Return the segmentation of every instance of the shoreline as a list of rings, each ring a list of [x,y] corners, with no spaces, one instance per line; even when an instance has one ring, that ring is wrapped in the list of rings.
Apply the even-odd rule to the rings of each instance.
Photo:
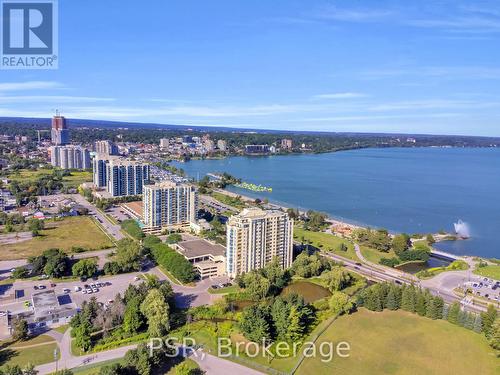
[[[370,226],[359,224],[355,224],[340,218],[333,217],[327,214],[326,222],[329,222],[329,232],[333,226],[337,228],[342,236],[343,231],[351,231],[357,229],[365,229],[370,228]],[[214,191],[234,198],[239,197],[244,201],[252,202],[253,203],[256,199],[247,195],[235,193],[225,189],[214,189]],[[436,238],[436,243],[444,241],[458,241],[462,239],[457,238],[454,240],[450,240],[442,239],[452,234],[430,233]],[[284,211],[288,209],[295,209],[295,208],[286,206],[281,203],[275,203],[269,200],[268,206],[275,209],[280,209]],[[464,258],[476,257],[473,255],[464,255],[449,253],[451,255]],[[426,234],[423,234],[423,238],[411,238],[415,241],[424,240]],[[409,263],[419,263],[423,261],[410,261],[400,264],[401,265]],[[304,214],[308,211],[297,209],[300,214]],[[392,235],[399,234],[399,232],[388,231]],[[431,250],[436,250],[433,245],[429,245]],[[490,258],[479,257],[484,259],[488,259]]]

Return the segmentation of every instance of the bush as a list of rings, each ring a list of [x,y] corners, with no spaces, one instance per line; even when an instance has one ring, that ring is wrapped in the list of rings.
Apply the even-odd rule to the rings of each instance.
[[[178,253],[165,244],[164,244],[155,236],[147,236],[144,242],[145,249],[150,252],[156,263],[164,268],[180,281],[185,283],[193,281],[196,276],[191,263]]]
[[[106,275],[114,275],[118,274],[122,272],[122,270],[120,266],[117,262],[112,261],[104,264],[103,270]]]

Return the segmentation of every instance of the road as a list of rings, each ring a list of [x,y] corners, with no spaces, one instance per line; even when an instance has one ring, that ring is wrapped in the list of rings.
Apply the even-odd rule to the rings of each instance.
[[[52,330],[48,334],[56,339],[60,349],[60,358],[57,362],[53,362],[37,366],[36,369],[40,375],[44,375],[53,373],[58,369],[74,369],[79,367],[86,366],[117,359],[125,357],[126,352],[137,347],[137,344],[92,354],[80,356],[74,356],[71,352],[71,337],[70,333],[71,329],[69,329],[62,335]],[[201,351],[202,350],[194,351],[188,348],[180,347],[179,354],[186,356],[195,361],[203,371],[210,375],[232,374],[235,375],[261,375],[262,373],[238,364]]]
[[[451,291],[432,284],[428,284],[424,285],[420,280],[416,281],[406,278],[404,278],[397,274],[392,274],[392,272],[388,272],[384,269],[379,268],[375,268],[367,264],[356,262],[340,256],[325,252],[321,252],[322,255],[335,261],[343,263],[345,267],[351,271],[362,275],[369,279],[376,281],[382,281],[393,282],[399,284],[413,284],[417,286],[421,286],[427,288],[434,295],[442,297],[446,303],[460,302],[463,298],[458,297]],[[485,307],[474,305],[466,305],[463,307],[467,310],[475,312],[481,312],[485,310]]]

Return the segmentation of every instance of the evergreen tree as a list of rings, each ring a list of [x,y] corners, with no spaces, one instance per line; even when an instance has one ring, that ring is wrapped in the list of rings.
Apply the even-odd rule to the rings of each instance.
[[[455,324],[459,324],[459,317],[461,310],[460,311],[460,306],[458,302],[454,302],[449,309],[447,319],[450,323]]]
[[[486,312],[481,313],[482,323],[483,327],[483,331],[488,338],[489,336],[494,322],[497,316],[497,312],[496,308],[492,305],[490,303]]]
[[[449,310],[449,305],[445,304],[443,304],[442,315],[442,319],[444,320],[448,320]]]
[[[474,326],[473,328],[474,332],[479,333],[483,332],[482,331],[482,321],[481,316],[480,314],[476,314],[475,317]]]
[[[500,318],[496,318],[496,319],[491,328],[490,334],[489,341],[490,346],[497,351],[500,350]]]
[[[442,309],[438,302],[436,298],[430,296],[427,303],[426,310],[426,317],[430,318],[434,320],[439,319],[440,313],[441,310],[442,312]]]
[[[465,328],[472,330],[474,328],[474,324],[475,318],[474,314],[470,313],[467,313],[467,320],[466,318]]]
[[[396,310],[399,308],[397,300],[397,294],[396,287],[391,286],[389,289],[388,293],[386,298],[385,305],[389,310]]]
[[[426,295],[420,291],[417,294],[416,299],[416,303],[415,310],[419,316],[426,316],[427,303],[426,299]]]
[[[294,304],[290,310],[289,317],[289,321],[287,333],[287,337],[293,342],[298,340],[304,335],[305,327],[302,321],[300,311]]]
[[[415,312],[415,290],[413,286],[408,286],[404,288],[402,295],[401,308],[406,311],[411,312]]]
[[[436,314],[434,319],[443,319],[443,315],[444,305],[445,307],[444,300],[441,298],[443,297],[434,297],[435,313]]]

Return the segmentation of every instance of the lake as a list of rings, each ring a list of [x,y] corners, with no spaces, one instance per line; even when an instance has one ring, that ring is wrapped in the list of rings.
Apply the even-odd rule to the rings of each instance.
[[[275,203],[306,210],[311,209],[326,212],[331,216],[351,223],[375,227],[383,227],[395,232],[419,233],[436,232],[442,230],[453,232],[455,222],[462,220],[468,224],[472,238],[465,241],[456,241],[437,244],[436,248],[456,254],[466,254],[500,258],[500,252],[497,237],[500,232],[500,149],[432,148],[389,148],[356,150],[333,153],[258,157],[235,157],[213,160],[195,160],[184,163],[173,163],[195,178],[202,178],[206,173],[227,172],[250,183],[260,184],[273,188],[272,192],[254,192],[229,186],[231,191],[253,197],[266,198]]]

